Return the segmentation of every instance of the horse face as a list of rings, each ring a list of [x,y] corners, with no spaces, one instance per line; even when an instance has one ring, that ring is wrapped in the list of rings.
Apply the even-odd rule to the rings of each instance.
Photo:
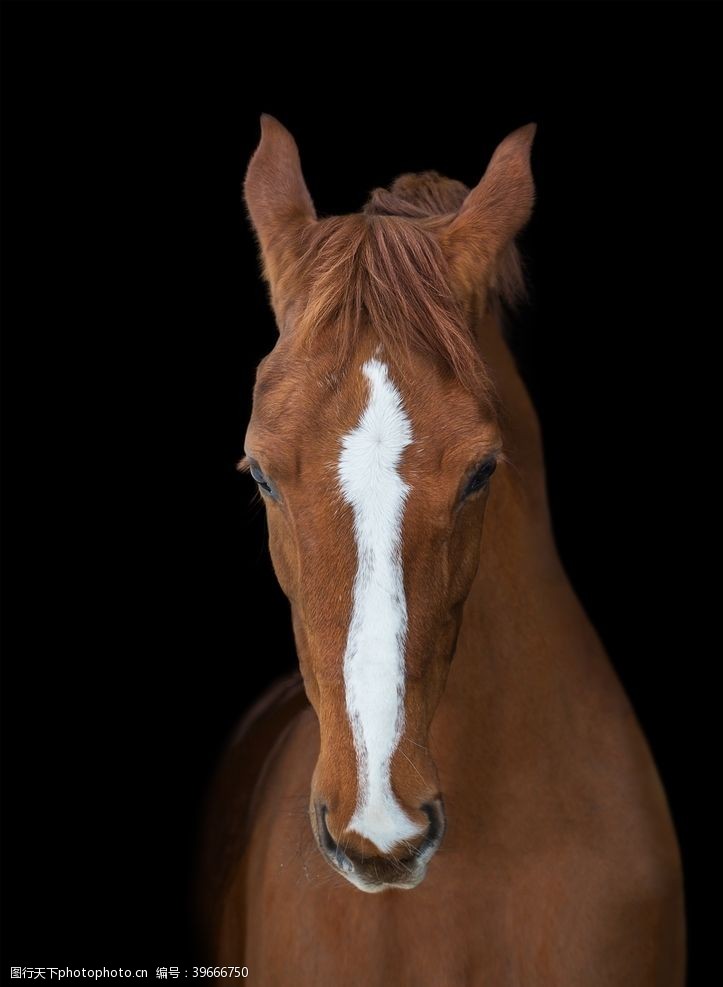
[[[282,588],[291,601],[297,647],[307,693],[320,721],[320,752],[311,787],[311,821],[320,848],[339,872],[365,891],[417,885],[442,837],[445,823],[440,785],[429,748],[430,725],[445,684],[466,597],[477,568],[484,510],[499,449],[499,432],[489,405],[475,398],[421,355],[410,356],[404,367],[395,366],[370,338],[339,370],[322,334],[312,348],[292,335],[283,337],[259,370],[246,446],[248,462],[266,504],[272,560]]]

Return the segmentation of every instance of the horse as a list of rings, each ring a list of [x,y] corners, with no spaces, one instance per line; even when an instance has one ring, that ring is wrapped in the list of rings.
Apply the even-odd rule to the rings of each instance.
[[[278,120],[264,115],[261,140],[248,166],[244,191],[278,328],[278,341],[258,367],[243,461],[264,499],[274,572],[290,602],[300,673],[277,683],[242,720],[221,762],[209,801],[202,859],[201,915],[209,954],[220,968],[240,965],[256,985],[571,987],[680,987],[685,977],[684,891],[680,852],[663,785],[629,701],[564,571],[551,533],[539,422],[503,332],[505,313],[525,289],[516,239],[531,215],[535,193],[530,161],[534,124],[517,129],[499,144],[476,188],[431,172],[403,175],[354,214],[319,219],[303,176],[296,142]]]

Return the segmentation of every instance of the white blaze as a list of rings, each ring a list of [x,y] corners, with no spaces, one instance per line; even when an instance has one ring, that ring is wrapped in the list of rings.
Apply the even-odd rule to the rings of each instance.
[[[356,808],[348,828],[373,842],[381,852],[387,852],[399,841],[412,838],[422,831],[404,812],[396,800],[391,787],[390,764],[404,727],[405,653],[407,618],[401,551],[401,534],[404,506],[409,489],[397,469],[404,450],[412,441],[411,423],[404,410],[401,395],[390,378],[385,364],[372,358],[362,367],[370,388],[368,403],[356,427],[343,438],[338,470],[343,497],[352,506],[358,562],[353,592],[353,606],[344,660],[345,697],[357,755],[358,791]]]

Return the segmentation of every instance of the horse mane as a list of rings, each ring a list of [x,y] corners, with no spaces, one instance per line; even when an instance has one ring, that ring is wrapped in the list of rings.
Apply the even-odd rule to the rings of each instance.
[[[293,283],[302,280],[306,305],[298,315],[301,332],[313,333],[326,326],[337,334],[339,356],[351,355],[362,331],[371,331],[398,362],[412,347],[438,358],[464,387],[477,392],[490,385],[464,306],[453,293],[448,265],[435,233],[445,227],[469,193],[465,185],[431,172],[401,175],[389,189],[375,189],[361,213],[324,219],[304,229],[295,269],[288,272]],[[524,281],[517,247],[510,244],[493,274],[489,303],[513,304],[521,297]]]
[[[418,219],[437,218],[436,226],[442,227],[448,224],[461,207],[470,191],[466,185],[459,181],[447,178],[433,170],[417,173],[408,173],[398,177],[389,189],[374,189],[364,209],[365,213],[373,215],[395,215]],[[516,243],[512,241],[502,254],[493,273],[491,284],[490,304],[498,303],[509,309],[515,309],[526,297],[526,287],[521,256]]]

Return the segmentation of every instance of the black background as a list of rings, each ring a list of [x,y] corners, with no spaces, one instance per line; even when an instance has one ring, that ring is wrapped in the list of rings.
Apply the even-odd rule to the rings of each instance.
[[[702,971],[705,856],[697,829],[709,798],[696,770],[705,743],[702,707],[712,647],[695,639],[700,610],[693,553],[706,549],[705,508],[696,495],[716,446],[692,451],[701,426],[699,372],[717,316],[702,294],[715,195],[711,142],[717,125],[712,8],[695,4],[483,5],[475,14],[468,4],[7,4],[3,6],[5,405],[5,962],[25,964],[182,965],[194,956],[186,903],[201,796],[224,739],[246,704],[295,658],[285,605],[266,558],[264,521],[249,478],[237,475],[255,365],[273,344],[274,330],[240,202],[242,172],[258,138],[258,112],[275,113],[297,136],[309,187],[322,214],[358,209],[368,190],[406,171],[431,167],[475,184],[498,140],[529,119],[540,124],[533,155],[539,204],[523,243],[533,297],[512,335],[544,426],[552,508],[561,555],[639,713],[666,785],[685,856],[693,975]]]

